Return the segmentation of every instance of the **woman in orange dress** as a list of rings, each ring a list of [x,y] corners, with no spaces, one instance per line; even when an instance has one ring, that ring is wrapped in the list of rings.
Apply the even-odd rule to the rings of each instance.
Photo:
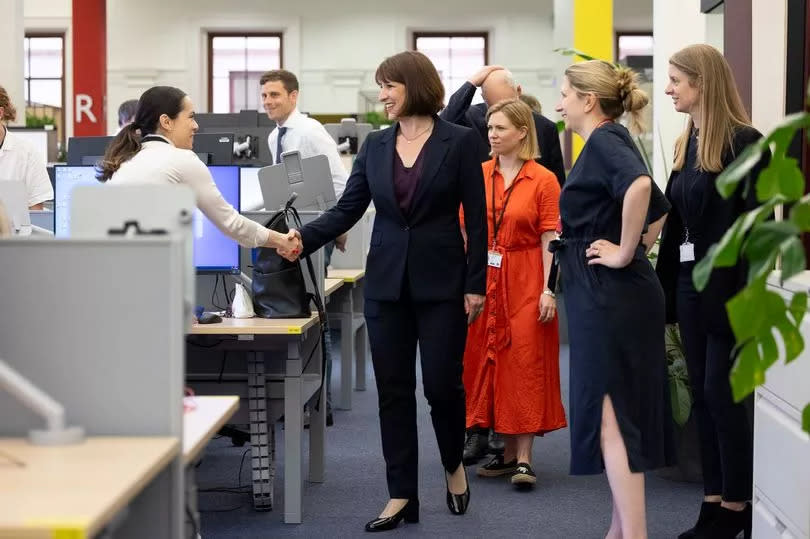
[[[555,237],[559,216],[560,187],[554,174],[533,160],[539,153],[531,108],[516,98],[494,104],[487,113],[488,133],[494,159],[483,164],[487,202],[489,255],[486,299],[483,313],[469,328],[464,357],[464,384],[466,392],[466,427],[492,428],[505,436],[505,451],[477,469],[478,475],[488,477],[510,475],[513,486],[531,488],[537,481],[531,465],[533,437],[567,426],[560,393],[559,368],[559,339],[555,295],[546,286],[552,259],[547,246]]]

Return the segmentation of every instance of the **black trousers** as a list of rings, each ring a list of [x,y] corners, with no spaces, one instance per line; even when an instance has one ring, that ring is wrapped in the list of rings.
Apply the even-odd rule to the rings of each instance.
[[[728,376],[734,361],[731,355],[735,342],[733,335],[707,333],[701,328],[698,294],[694,288],[691,275],[695,264],[682,264],[678,281],[677,300],[677,315],[685,351],[691,389],[694,402],[692,412],[696,416],[700,441],[705,495],[722,495],[723,501],[740,502],[752,500],[753,455],[753,426],[746,402],[734,403]]]
[[[418,449],[416,411],[416,347],[418,342],[422,366],[424,393],[430,406],[433,425],[445,471],[454,472],[462,461],[465,430],[465,396],[462,378],[462,369],[467,327],[462,297],[458,301],[436,302],[412,302],[406,285],[398,302],[365,300],[365,313],[379,398],[379,412],[383,453],[386,463],[388,488],[391,498],[418,498]]]

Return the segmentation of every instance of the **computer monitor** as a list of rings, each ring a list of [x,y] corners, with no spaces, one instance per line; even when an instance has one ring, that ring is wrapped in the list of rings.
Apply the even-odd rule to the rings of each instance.
[[[68,142],[67,165],[74,166],[91,165],[95,165],[102,160],[107,147],[114,137],[108,136],[94,136],[92,137],[71,137]]]
[[[346,151],[355,156],[364,143],[366,138],[373,128],[371,124],[365,123],[359,123],[353,118],[343,118],[339,124],[324,124],[325,129],[333,138],[339,146],[342,151]]]
[[[198,209],[194,213],[193,231],[194,249],[194,264],[198,273],[229,273],[240,274],[239,253],[239,246],[237,242],[223,233]],[[208,166],[217,187],[226,201],[239,211],[240,207],[240,171],[238,166]]]
[[[265,208],[273,211],[283,206],[295,192],[297,196],[294,206],[300,211],[325,211],[332,207],[336,202],[334,186],[329,166],[328,158],[324,154],[302,159],[299,151],[282,152],[281,163],[259,169],[258,177]]]
[[[27,189],[25,182],[21,180],[10,180],[0,179],[0,199],[8,216],[13,234],[18,235],[31,235],[31,224],[29,215]]]
[[[72,193],[75,188],[80,185],[98,185],[95,166],[84,166],[56,165],[54,169],[55,182],[54,193],[54,234],[58,237],[68,237],[70,233],[70,213]]]
[[[255,167],[240,167],[240,211],[243,213],[247,211],[259,211],[264,209],[264,201],[261,189],[259,183],[258,174],[259,168]]]
[[[210,165],[231,165],[233,162],[233,148],[234,136],[232,132],[227,133],[197,133],[194,137],[192,149],[205,164]]]
[[[50,210],[29,210],[31,224],[46,230],[53,232],[54,228],[54,212]]]

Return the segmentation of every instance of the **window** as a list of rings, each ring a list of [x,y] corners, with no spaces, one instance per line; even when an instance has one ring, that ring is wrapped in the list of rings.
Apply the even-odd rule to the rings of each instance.
[[[260,98],[259,80],[262,74],[268,70],[281,68],[282,49],[281,34],[264,34],[209,34],[209,111],[215,113],[228,113],[243,110],[263,110]]]
[[[488,33],[414,33],[414,49],[425,54],[431,60],[438,71],[445,88],[446,99],[462,85],[473,74],[488,62]],[[477,93],[473,102],[481,102],[480,93]]]
[[[47,123],[49,118],[56,125],[59,140],[63,142],[64,106],[64,34],[26,34],[24,40],[24,93],[26,104],[25,116],[33,116],[44,119]]]
[[[652,81],[653,77],[652,66],[654,41],[651,33],[617,33],[616,51],[619,62],[632,68],[645,80]]]

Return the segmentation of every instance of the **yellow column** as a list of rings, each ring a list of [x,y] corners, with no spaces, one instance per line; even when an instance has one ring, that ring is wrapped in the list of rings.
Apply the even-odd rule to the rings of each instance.
[[[614,61],[614,49],[613,0],[573,0],[573,6],[574,32],[573,47],[578,50],[590,56],[609,61]],[[574,134],[572,143],[573,159],[576,159],[584,146],[584,142],[578,135]],[[578,57],[575,61],[582,61]]]

